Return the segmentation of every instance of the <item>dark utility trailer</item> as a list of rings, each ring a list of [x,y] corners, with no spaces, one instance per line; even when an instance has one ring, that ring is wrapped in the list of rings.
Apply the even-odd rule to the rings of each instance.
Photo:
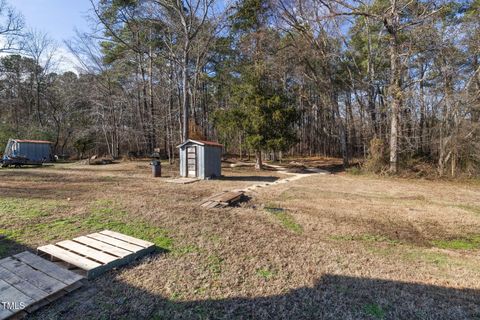
[[[1,165],[4,167],[12,166],[31,165],[41,165],[41,164],[53,161],[51,142],[47,141],[31,140],[9,139],[3,156]]]

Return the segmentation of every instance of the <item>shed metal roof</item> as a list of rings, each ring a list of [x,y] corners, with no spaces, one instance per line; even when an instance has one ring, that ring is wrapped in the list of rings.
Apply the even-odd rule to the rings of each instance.
[[[29,140],[15,139],[11,139],[17,142],[18,143],[31,143],[46,144],[50,144],[53,142],[41,140]]]
[[[189,139],[176,147],[179,148],[180,148],[189,143],[193,143],[204,146],[204,145],[218,147],[223,147],[223,145],[217,142],[210,141],[198,140]]]

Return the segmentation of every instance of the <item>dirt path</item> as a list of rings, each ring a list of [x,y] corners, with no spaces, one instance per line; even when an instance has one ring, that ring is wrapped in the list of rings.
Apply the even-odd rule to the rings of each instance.
[[[289,172],[287,168],[277,165],[269,164],[268,166],[278,170],[278,172],[290,176],[290,177],[277,180],[273,182],[257,183],[246,188],[242,189],[234,190],[237,191],[241,191],[245,192],[254,191],[259,188],[264,188],[270,186],[281,184],[284,184],[293,181],[319,174],[326,175],[332,174],[330,172],[322,169],[316,168],[308,168],[304,169],[308,172],[297,173]]]

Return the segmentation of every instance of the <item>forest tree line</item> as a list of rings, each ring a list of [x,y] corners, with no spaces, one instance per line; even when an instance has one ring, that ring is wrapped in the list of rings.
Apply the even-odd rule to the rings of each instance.
[[[365,159],[364,166],[367,170],[395,172],[418,163],[429,164],[440,175],[476,174],[480,168],[480,1],[394,0],[351,1],[347,0],[238,0],[232,3],[218,0],[91,0],[91,30],[64,42],[78,61],[77,72],[59,72],[55,66],[56,48],[46,34],[26,30],[22,16],[5,1],[0,1],[0,54],[0,143],[5,143],[8,137],[51,140],[56,154],[80,158],[93,154],[108,154],[112,156],[147,156],[157,149],[172,162],[175,158],[176,146],[187,138],[221,141],[227,153],[255,157],[259,168],[264,157],[274,160],[283,155],[343,157],[345,165],[353,159]]]

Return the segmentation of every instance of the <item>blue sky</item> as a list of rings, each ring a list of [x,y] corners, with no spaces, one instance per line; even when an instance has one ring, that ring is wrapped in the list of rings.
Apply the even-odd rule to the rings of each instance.
[[[25,20],[26,29],[33,29],[48,33],[51,38],[56,41],[58,48],[58,53],[61,60],[58,67],[60,71],[75,70],[75,58],[69,52],[63,42],[72,38],[75,34],[75,28],[81,31],[89,31],[89,26],[88,21],[85,17],[90,9],[91,5],[89,0],[7,0],[9,4],[22,14]]]
[[[74,34],[74,29],[87,30],[88,26],[85,16],[90,8],[90,0],[9,0],[10,5],[14,7],[24,15],[27,27],[40,30],[46,32],[54,39],[59,42],[71,38]]]

